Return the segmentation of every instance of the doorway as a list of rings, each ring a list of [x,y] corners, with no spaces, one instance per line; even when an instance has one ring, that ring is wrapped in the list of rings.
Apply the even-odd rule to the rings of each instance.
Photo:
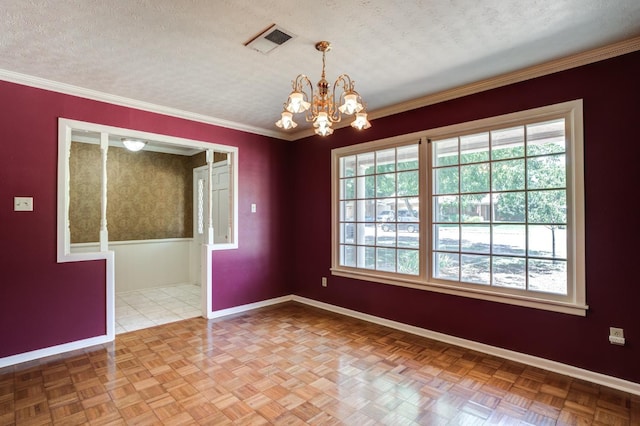
[[[169,261],[158,260],[160,251],[166,254],[165,259],[181,262],[188,277],[179,283],[190,288],[155,289],[148,295],[130,293],[126,299],[128,306],[145,299],[154,302],[147,312],[154,310],[161,314],[160,305],[174,303],[180,292],[186,291],[189,306],[181,308],[183,315],[200,315],[208,318],[211,314],[211,255],[214,250],[237,249],[237,148],[207,142],[197,141],[65,119],[59,120],[58,229],[58,262],[79,261],[105,259],[107,263],[106,272],[107,298],[106,341],[113,339],[116,332],[115,313],[118,284],[122,282],[122,267],[129,261],[133,265],[129,272],[145,270],[154,273]],[[116,241],[115,235],[123,235],[116,227],[118,220],[106,222],[108,201],[116,205],[118,191],[108,190],[108,180],[113,184],[114,178],[108,179],[109,161],[116,162],[118,149],[123,149],[123,139],[130,137],[145,140],[145,150],[193,156],[199,154],[210,169],[213,165],[214,151],[225,157],[226,171],[218,174],[228,183],[224,200],[224,190],[216,192],[226,204],[227,232],[216,238],[207,236],[199,241],[200,247],[194,250],[193,235],[174,238],[158,238],[153,236],[132,241]],[[72,142],[95,145],[91,166],[94,171],[92,185],[85,185],[84,174],[79,181],[72,163],[83,163],[72,155]],[[81,222],[91,228],[87,242],[72,241],[72,227],[77,220],[73,217],[82,217]],[[86,202],[90,200],[91,220],[78,213],[79,209],[87,212],[86,206],[77,207],[74,201]],[[153,179],[134,180],[136,184],[148,188],[157,182]],[[203,205],[206,228],[213,228],[207,221],[212,215],[207,205]],[[83,187],[91,197],[79,196],[72,192],[79,187]],[[127,165],[119,164],[120,172],[127,171],[130,176],[137,176]],[[137,218],[148,213],[128,213],[127,218]],[[193,166],[189,168],[188,183],[193,184]],[[200,259],[198,272],[192,266],[193,258]],[[155,261],[160,267],[150,266],[146,261]],[[189,211],[194,205],[189,193]],[[176,249],[187,255],[174,255]],[[132,198],[137,203],[140,199],[133,194]],[[131,312],[128,308],[118,310]],[[172,320],[180,320],[173,315]]]

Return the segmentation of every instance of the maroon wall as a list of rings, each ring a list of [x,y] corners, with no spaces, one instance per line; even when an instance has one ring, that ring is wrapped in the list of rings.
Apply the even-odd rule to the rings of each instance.
[[[61,117],[132,129],[224,144],[239,147],[239,249],[213,252],[213,310],[221,309],[291,294],[285,271],[290,245],[287,215],[291,202],[287,186],[291,180],[286,167],[289,143],[264,137],[204,124],[0,81],[0,97],[3,107],[0,116],[0,358],[104,334],[105,330],[105,261],[56,263],[57,124],[57,118]],[[13,212],[13,196],[33,196],[34,212]],[[257,203],[258,213],[250,214],[250,203]]]
[[[616,58],[373,121],[371,130],[360,133],[349,128],[337,131],[330,138],[312,137],[296,142],[292,148],[296,180],[293,192],[298,207],[292,227],[298,231],[294,237],[294,289],[298,295],[385,318],[467,339],[548,359],[640,383],[640,292],[637,255],[640,233],[636,224],[638,215],[632,206],[638,194],[638,162],[640,158],[639,118],[640,72],[640,51]],[[586,317],[582,317],[351,279],[330,276],[330,152],[332,148],[533,108],[580,98],[584,99],[586,231],[586,283],[588,310]],[[608,341],[608,326],[624,327],[627,344],[623,347],[611,345]],[[329,276],[328,288],[321,287],[321,276]]]

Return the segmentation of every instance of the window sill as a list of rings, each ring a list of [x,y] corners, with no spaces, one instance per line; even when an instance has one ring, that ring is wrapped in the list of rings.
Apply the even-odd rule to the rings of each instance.
[[[392,277],[373,273],[364,273],[352,270],[340,268],[331,268],[332,275],[355,279],[435,292],[464,297],[495,302],[562,313],[580,316],[585,316],[588,309],[588,305],[582,304],[509,294],[503,294],[487,291],[480,289],[462,289],[438,283],[434,283],[421,280],[417,277],[413,279],[409,277],[405,279],[397,276]]]

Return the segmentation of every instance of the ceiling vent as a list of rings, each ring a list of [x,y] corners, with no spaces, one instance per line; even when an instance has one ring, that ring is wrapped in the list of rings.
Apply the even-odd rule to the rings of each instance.
[[[264,54],[268,53],[280,46],[294,37],[291,33],[275,24],[273,24],[268,28],[245,44],[248,47]]]

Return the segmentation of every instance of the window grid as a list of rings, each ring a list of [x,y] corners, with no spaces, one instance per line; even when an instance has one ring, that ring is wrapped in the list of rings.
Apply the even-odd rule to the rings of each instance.
[[[582,100],[577,100],[547,106],[334,149],[332,173],[333,185],[332,210],[334,214],[331,270],[334,275],[467,297],[578,315],[586,315],[584,231],[584,188]],[[419,192],[415,204],[420,206],[417,225],[419,268],[415,275],[362,267],[355,260],[356,250],[383,250],[387,247],[377,242],[365,247],[356,238],[356,224],[375,227],[400,225],[399,221],[382,222],[378,218],[344,217],[344,202],[376,201],[381,194],[344,197],[345,182],[350,176],[342,174],[345,158],[361,156],[375,156],[376,152],[400,147],[421,139],[418,158]],[[477,271],[453,268],[453,278],[439,276],[434,252],[453,257],[465,267],[471,263]],[[434,146],[445,144],[448,138],[450,143],[445,155],[436,164]],[[438,173],[449,173],[449,187],[438,189]],[[438,241],[438,226],[452,234]],[[350,239],[346,241],[346,228],[351,224]],[[520,132],[520,143],[514,137],[516,130]],[[481,213],[469,214],[465,207]],[[392,180],[399,185],[399,173]],[[547,127],[555,121],[556,128]],[[355,165],[351,175],[356,178]],[[501,281],[505,277],[518,279]],[[344,262],[351,255],[352,261]]]
[[[442,215],[435,213],[432,221],[433,231],[430,258],[432,262],[431,278],[473,284],[519,289],[527,291],[539,291],[567,295],[566,271],[567,258],[556,254],[556,230],[567,229],[566,217],[561,221],[533,221],[530,208],[537,193],[542,199],[546,192],[564,191],[564,204],[566,212],[566,185],[544,185],[540,188],[531,187],[529,178],[533,171],[529,168],[530,160],[544,162],[553,157],[564,156],[566,147],[561,150],[551,148],[551,152],[535,152],[535,145],[529,131],[530,126],[546,125],[552,129],[537,140],[553,140],[553,136],[565,141],[565,120],[561,120],[518,126],[522,131],[522,154],[501,158],[494,158],[494,134],[511,129],[497,129],[466,137],[481,139],[477,136],[486,135],[487,158],[482,158],[482,149],[476,150],[476,160],[464,161],[463,136],[431,142],[433,187],[432,206],[437,207],[439,197],[457,197],[456,221],[442,221]],[[496,219],[496,200],[509,194],[522,195],[524,200],[524,214],[521,220],[501,221]],[[494,174],[506,163],[515,161],[523,163],[519,174],[523,184],[521,188],[495,189]],[[498,228],[506,229],[510,226],[520,228],[524,231],[521,252],[498,252],[496,235]],[[532,231],[536,226],[550,229],[553,235],[553,252],[551,256],[533,254],[532,243]],[[482,191],[468,191],[463,185],[463,168],[473,168],[478,166],[487,166],[486,185]],[[483,227],[488,227],[488,247],[483,251],[464,249],[465,240],[463,230]],[[480,220],[464,220],[465,212],[463,198],[484,196],[489,208],[488,212],[479,213]],[[454,164],[439,164],[437,144],[450,145],[456,140],[456,159]],[[537,288],[530,283],[535,266],[546,266],[544,273],[559,266],[560,271],[552,280],[541,279]],[[456,191],[443,191],[440,187],[439,172],[455,170],[457,175]],[[457,226],[457,237],[450,235],[455,241],[447,246],[441,239],[441,235],[447,226],[454,230]],[[468,266],[474,257],[480,271],[489,278],[463,276],[465,269],[473,271],[474,266]],[[562,177],[566,177],[566,167],[564,163],[560,168],[551,167],[547,172],[551,174],[561,172]],[[498,262],[511,265],[503,269],[497,266]],[[558,278],[561,272],[564,276],[564,282]],[[512,236],[511,242],[517,244]],[[486,265],[480,264],[483,259]],[[529,149],[530,141],[533,148]],[[502,149],[496,144],[496,149]]]
[[[339,186],[340,190],[339,203],[340,214],[339,227],[340,231],[339,262],[341,266],[353,267],[379,271],[415,275],[419,274],[420,255],[419,257],[420,241],[418,231],[419,223],[418,214],[419,176],[418,145],[414,144],[352,155],[340,158]]]

